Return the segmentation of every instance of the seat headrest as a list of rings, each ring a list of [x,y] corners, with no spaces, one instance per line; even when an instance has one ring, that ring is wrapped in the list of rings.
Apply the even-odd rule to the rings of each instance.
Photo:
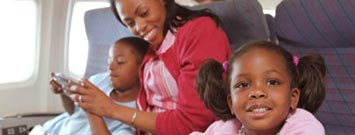
[[[211,10],[211,11],[219,16],[222,22],[222,26],[228,37],[230,43],[233,50],[237,48],[241,45],[251,40],[260,40],[269,38],[269,31],[264,14],[262,8],[260,4],[257,0],[227,0],[223,1],[218,1],[206,4],[202,4],[191,8],[194,9],[202,9],[207,8]]]
[[[86,12],[84,17],[86,32],[88,40],[89,46],[88,57],[85,75],[83,76],[88,77],[94,74],[107,71],[107,66],[108,52],[111,45],[117,40],[124,37],[132,36],[129,30],[118,21],[115,17],[113,13],[110,8],[102,8],[90,10]]]
[[[311,0],[287,0],[281,2],[277,7],[275,20],[276,22],[276,30],[278,38],[281,44],[310,47],[355,47],[355,20],[354,7],[355,3],[350,0],[323,0],[319,1]]]

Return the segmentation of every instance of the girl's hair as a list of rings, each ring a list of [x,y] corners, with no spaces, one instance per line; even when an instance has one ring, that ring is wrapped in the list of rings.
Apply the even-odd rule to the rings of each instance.
[[[142,61],[148,49],[149,45],[149,43],[148,42],[140,38],[136,37],[125,37],[123,38],[122,38],[116,41],[115,44],[121,43],[125,43],[127,45],[132,47],[134,51],[133,53],[134,53],[137,58],[137,64],[140,64]]]
[[[324,60],[321,55],[315,54],[311,54],[303,57],[299,59],[299,63],[297,65],[294,63],[292,54],[285,49],[271,42],[265,41],[259,41],[255,42],[249,43],[242,46],[236,50],[228,61],[228,65],[226,73],[227,75],[226,83],[221,75],[216,74],[223,74],[223,72],[216,69],[223,69],[222,64],[216,61],[211,59],[202,64],[199,70],[196,80],[196,89],[197,89],[201,99],[209,109],[211,109],[213,113],[221,118],[221,119],[226,120],[234,117],[230,112],[227,102],[227,96],[230,92],[230,87],[229,89],[231,78],[230,74],[233,70],[232,63],[239,57],[253,49],[263,49],[274,52],[280,56],[283,59],[289,73],[291,80],[291,88],[299,88],[301,93],[300,94],[300,100],[297,107],[303,108],[313,113],[317,111],[323,101],[325,97],[325,90],[324,81],[326,72],[326,68]],[[213,100],[220,100],[225,102],[218,102]],[[223,95],[224,97],[219,96]]]
[[[169,29],[172,33],[175,33],[175,30],[183,25],[190,20],[192,20],[199,17],[206,16],[212,18],[219,27],[221,25],[221,21],[218,16],[212,13],[209,9],[195,10],[191,10],[176,3],[175,4],[175,0],[165,0],[165,7],[167,15],[165,19],[165,22],[163,31],[164,35],[166,34]],[[115,2],[117,0],[110,0],[111,8],[115,16],[119,21],[121,24],[125,25],[120,18],[118,13],[117,10]]]
[[[316,112],[322,103],[325,97],[325,82],[326,68],[324,59],[319,55],[315,54],[311,54],[313,55],[308,55],[301,58],[298,63],[297,68],[299,72],[298,84],[298,88],[300,89],[301,94],[300,99],[298,105],[299,108],[303,108],[313,113]]]
[[[229,86],[226,83],[223,78],[224,70],[222,65],[217,61],[212,59],[208,59],[203,63],[198,72],[198,74],[195,83],[196,88],[198,92],[200,98],[204,103],[206,107],[212,111],[215,115],[224,120],[230,119],[235,117],[231,115],[230,110],[227,103],[227,96],[229,92],[227,87]]]

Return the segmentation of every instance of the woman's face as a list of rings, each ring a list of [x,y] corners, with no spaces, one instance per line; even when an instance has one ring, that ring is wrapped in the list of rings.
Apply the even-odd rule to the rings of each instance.
[[[119,15],[122,21],[129,29],[133,34],[139,36],[145,40],[152,44],[155,49],[161,44],[164,38],[163,30],[164,28],[164,24],[166,16],[166,11],[164,6],[165,4],[164,0],[116,0],[115,4]]]
[[[291,109],[295,109],[298,102],[299,91],[295,88],[291,90],[291,79],[285,64],[285,61],[277,53],[264,49],[255,48],[238,57],[232,64],[232,71],[230,77],[231,80],[230,85],[230,94],[228,97],[228,103],[232,111],[245,127],[246,134],[257,133],[261,134],[272,133],[276,133],[281,128]]]

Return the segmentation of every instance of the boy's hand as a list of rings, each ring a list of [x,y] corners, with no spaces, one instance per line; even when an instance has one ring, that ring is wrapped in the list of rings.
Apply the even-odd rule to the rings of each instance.
[[[55,94],[62,94],[63,92],[63,90],[61,86],[53,80],[54,73],[52,71],[50,74],[50,80],[49,84],[50,82],[50,87],[51,91]]]

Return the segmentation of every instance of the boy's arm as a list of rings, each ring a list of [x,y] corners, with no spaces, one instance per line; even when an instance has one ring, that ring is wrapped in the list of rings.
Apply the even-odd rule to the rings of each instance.
[[[88,118],[92,134],[93,135],[111,135],[111,134],[107,127],[105,121],[104,123],[103,117],[90,113],[86,113]]]
[[[60,95],[62,102],[64,108],[66,112],[70,115],[72,115],[74,112],[74,103],[68,96],[63,93],[61,94]]]
[[[50,72],[50,83],[49,81],[50,86],[50,90],[55,94],[60,95],[62,103],[63,106],[66,112],[70,115],[72,115],[74,112],[74,102],[70,99],[71,98],[67,96],[70,95],[64,91],[64,90],[61,86],[61,85],[56,82],[54,78],[55,78],[55,74],[54,72]]]

